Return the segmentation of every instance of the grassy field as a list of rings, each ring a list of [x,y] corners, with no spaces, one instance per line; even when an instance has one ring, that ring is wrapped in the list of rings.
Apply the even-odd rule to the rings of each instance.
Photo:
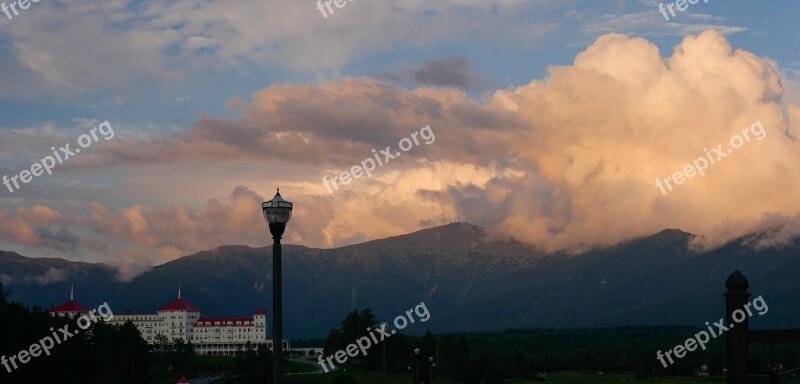
[[[164,384],[168,383],[173,384],[177,381],[176,377],[183,375],[190,378],[195,378],[208,373],[227,372],[232,371],[233,367],[234,358],[231,357],[196,355],[192,364],[193,369],[180,372],[171,372],[166,369],[151,368],[149,376],[145,382],[152,384]]]
[[[337,377],[345,374],[344,370],[321,374],[296,374],[284,376],[284,383],[289,384],[332,384]],[[348,367],[346,373],[354,377],[357,384],[383,384],[382,374],[374,371],[368,372],[353,368]],[[414,382],[408,374],[396,375],[390,374],[387,378],[387,384],[410,384]],[[433,381],[437,384],[456,384],[458,383],[448,378],[437,378]]]
[[[638,381],[633,380],[633,374],[629,372],[625,373],[610,373],[600,374],[588,372],[567,371],[563,372],[552,372],[547,375],[547,383],[558,384],[617,384],[622,383],[639,384],[721,384],[725,382],[725,378],[721,377],[702,378],[664,377]],[[345,375],[345,371],[340,371],[323,374],[308,372],[313,371],[314,367],[293,362],[288,362],[286,368],[291,373],[284,375],[284,383],[289,384],[332,384],[337,376]],[[354,368],[348,368],[346,374],[352,375],[358,384],[383,384],[382,375],[378,372],[367,372]],[[387,384],[411,384],[414,380],[408,375],[389,374]],[[506,379],[505,384],[542,384],[543,381],[520,379]],[[447,378],[435,378],[434,384],[458,384],[454,380]],[[173,382],[169,381],[151,381],[155,383],[162,383]],[[233,382],[232,380],[218,382],[220,383]]]
[[[233,372],[234,357],[197,355],[194,359],[195,370],[188,372],[182,372],[183,375],[190,378],[196,378],[207,373],[217,374],[217,372]],[[148,378],[146,382],[150,384],[174,384],[176,380],[181,374],[164,370],[159,371],[153,370]],[[316,368],[310,365],[289,361],[284,366],[285,372],[292,374],[314,372]]]
[[[605,384],[630,382],[635,383],[658,384],[720,384],[725,382],[725,378],[721,377],[701,378],[671,377],[662,377],[639,381],[633,380],[633,372],[619,373],[608,373],[600,374],[587,372],[569,371],[565,372],[552,372],[547,375],[547,382],[555,384]],[[536,381],[516,379],[507,379],[506,384],[539,383],[543,383],[540,381]]]
[[[287,373],[291,374],[316,372],[318,367],[316,366],[300,363],[292,361],[285,362],[284,368]]]
[[[723,384],[726,380],[721,377],[701,378],[666,377],[637,381],[633,381],[633,373],[619,373],[603,374],[569,371],[567,372],[555,372],[548,374],[548,383],[559,384],[605,384],[617,383],[671,384]],[[345,372],[336,372],[325,374],[295,375],[287,375],[284,381],[288,384],[310,384],[314,383],[325,384],[333,383],[335,377]],[[374,372],[365,372],[351,369],[347,371],[356,379],[357,384],[379,384],[383,383],[381,374]],[[388,384],[409,384],[414,383],[409,375],[389,375]],[[506,384],[540,384],[544,381],[516,379],[505,379]],[[433,383],[440,384],[455,384],[458,383],[448,378],[436,378]]]

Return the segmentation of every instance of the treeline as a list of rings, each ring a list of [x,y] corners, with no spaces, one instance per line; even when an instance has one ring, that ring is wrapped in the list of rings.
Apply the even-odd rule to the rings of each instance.
[[[673,376],[690,376],[704,364],[709,366],[713,373],[721,373],[725,355],[724,342],[718,340],[708,345],[708,349],[704,351],[698,349],[666,368],[656,359],[656,351],[667,351],[697,332],[695,328],[680,326],[667,327],[639,327],[564,329],[519,329],[488,333],[469,333],[452,335],[456,337],[464,337],[472,344],[480,347],[481,351],[500,358],[502,370],[507,376],[533,378],[541,373],[570,370],[581,370],[609,372],[616,371],[633,371],[641,378],[666,375]]]
[[[703,365],[707,365],[711,375],[721,375],[726,360],[726,345],[725,334],[706,344],[706,350],[697,349],[687,353],[683,359],[674,359],[675,363],[665,368],[656,358],[656,351],[666,352],[701,330],[691,326],[638,326],[628,327],[568,329],[517,329],[497,332],[453,334],[449,337],[465,337],[470,345],[479,346],[479,350],[500,358],[503,371],[511,376],[530,377],[536,373],[569,370],[610,371],[636,371],[639,377],[662,376],[692,376]],[[750,344],[750,373],[755,374],[767,374],[770,364],[781,365],[786,369],[798,368],[798,344],[776,344],[772,356],[765,345]]]
[[[227,374],[234,371],[242,377],[266,377],[263,354],[269,355],[269,351],[247,351],[236,363],[220,364],[220,359],[206,359],[196,356],[191,345],[180,339],[170,341],[164,335],[157,335],[155,345],[148,345],[134,325],[129,322],[121,326],[113,326],[100,321],[83,330],[77,326],[76,318],[52,317],[49,313],[36,305],[30,309],[19,303],[8,301],[8,292],[0,282],[0,383],[6,384],[27,383],[140,383],[156,380],[163,382],[174,382],[182,376],[193,377],[203,377]],[[41,347],[31,347],[47,337],[54,339],[57,335],[63,342],[57,342],[45,353]]]
[[[0,282],[0,358],[4,358],[5,363],[0,366],[0,382],[5,384],[26,383],[106,383],[110,382],[125,383],[143,382],[149,367],[148,346],[131,323],[121,327],[112,326],[99,322],[84,330],[78,328],[74,319],[54,317],[37,306],[29,309],[19,303],[8,301],[8,292]],[[30,347],[46,337],[54,338],[54,333],[64,340],[48,350],[49,356],[45,354],[42,347]],[[69,331],[72,336],[62,333],[61,329]],[[31,356],[31,352],[39,356]]]
[[[454,338],[448,336],[434,337],[429,330],[424,337],[414,337],[396,333],[380,343],[369,348],[366,356],[359,354],[356,358],[349,357],[344,366],[355,366],[367,370],[380,370],[382,366],[383,343],[385,343],[387,372],[392,375],[403,374],[418,378],[420,382],[430,382],[432,377],[443,376],[451,377],[463,383],[474,383],[499,384],[503,382],[500,365],[494,355],[473,353],[464,337]],[[367,329],[376,329],[379,325],[370,309],[365,309],[360,312],[356,310],[348,314],[342,322],[341,327],[330,332],[324,343],[324,356],[328,357],[339,351],[343,351],[361,337],[368,335]],[[337,367],[342,364],[334,363]],[[418,349],[419,353],[414,352]]]
[[[654,326],[650,327],[633,327],[566,329],[517,329],[498,332],[444,334],[434,336],[428,331],[424,337],[414,337],[396,334],[386,340],[388,371],[392,374],[407,373],[414,376],[419,371],[421,381],[428,382],[431,374],[450,377],[464,383],[501,383],[507,378],[541,379],[540,373],[581,370],[609,372],[620,371],[633,372],[633,377],[642,379],[657,376],[692,376],[705,364],[711,375],[721,375],[724,367],[726,346],[724,335],[708,343],[706,350],[697,349],[665,368],[656,358],[656,351],[666,352],[701,330],[687,326]],[[338,329],[331,331],[324,344],[326,357],[347,346],[366,334],[366,327],[374,329],[377,325],[374,314],[368,309],[349,313]],[[750,369],[752,374],[765,374],[772,364],[789,369],[798,367],[798,348],[792,344],[778,344],[772,354],[765,346],[751,345]],[[381,344],[370,348],[367,356],[349,359],[346,364],[369,370],[381,369]],[[417,347],[421,350],[419,359],[413,352]],[[427,360],[433,356],[436,368]]]
[[[272,381],[272,351],[267,348],[265,344],[259,344],[256,348],[248,341],[243,351],[235,356],[234,371],[237,379],[236,382],[243,383],[268,383]],[[285,368],[287,360],[283,358],[283,364]]]

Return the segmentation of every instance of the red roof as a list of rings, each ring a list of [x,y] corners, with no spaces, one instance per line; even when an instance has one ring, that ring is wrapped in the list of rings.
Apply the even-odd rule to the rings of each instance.
[[[52,310],[53,313],[74,312],[87,313],[91,310],[79,303],[73,300],[71,300],[59,306]]]
[[[264,309],[260,309],[258,310],[253,314],[258,315],[266,315],[266,311]]]
[[[200,312],[200,310],[187,302],[183,301],[182,299],[178,298],[160,308],[157,312],[160,311],[189,311]]]
[[[200,327],[207,326],[205,327],[238,326],[243,326],[244,324],[235,325],[237,321],[245,322],[249,322],[248,326],[255,325],[253,318],[204,318],[202,317],[194,323],[194,327]],[[210,322],[210,325],[206,325],[205,322]],[[221,323],[218,325],[214,324],[217,322]],[[229,321],[232,324],[228,324]]]
[[[181,384],[184,383],[190,383],[190,382],[187,378],[183,377],[179,379],[177,383]]]

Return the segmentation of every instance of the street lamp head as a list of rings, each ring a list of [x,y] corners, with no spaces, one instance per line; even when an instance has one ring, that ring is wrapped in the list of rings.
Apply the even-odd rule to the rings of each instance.
[[[262,203],[263,214],[269,224],[287,224],[289,221],[291,216],[293,204],[285,199],[280,195],[279,190],[274,197],[269,201]]]
[[[270,231],[276,241],[279,241],[291,216],[293,207],[292,203],[282,198],[278,190],[276,194],[270,201],[262,203],[263,214],[266,220],[269,224]]]
[[[415,355],[419,355],[420,354],[420,350],[419,348],[415,348],[414,351]]]
[[[433,362],[434,358],[433,357],[429,357],[428,361],[429,360],[431,362]]]

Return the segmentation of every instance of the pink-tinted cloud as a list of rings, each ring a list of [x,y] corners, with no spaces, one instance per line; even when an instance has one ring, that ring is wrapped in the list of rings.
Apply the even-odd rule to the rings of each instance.
[[[170,260],[195,251],[233,242],[254,245],[264,242],[263,234],[259,229],[264,229],[263,219],[255,207],[259,207],[264,199],[246,188],[238,187],[226,201],[210,200],[204,209],[191,209],[185,206],[178,206],[161,208],[138,206],[121,209],[111,209],[98,202],[89,205],[90,217],[87,228],[106,237],[122,240],[136,246],[156,251],[160,260]]]
[[[65,224],[65,221],[60,213],[47,207],[40,205],[35,205],[29,209],[25,208],[19,208],[12,212],[6,212],[0,211],[0,240],[13,243],[31,246],[59,247],[57,239],[50,239],[50,242],[46,237],[47,231],[43,232],[41,228],[46,228],[52,225]]]

